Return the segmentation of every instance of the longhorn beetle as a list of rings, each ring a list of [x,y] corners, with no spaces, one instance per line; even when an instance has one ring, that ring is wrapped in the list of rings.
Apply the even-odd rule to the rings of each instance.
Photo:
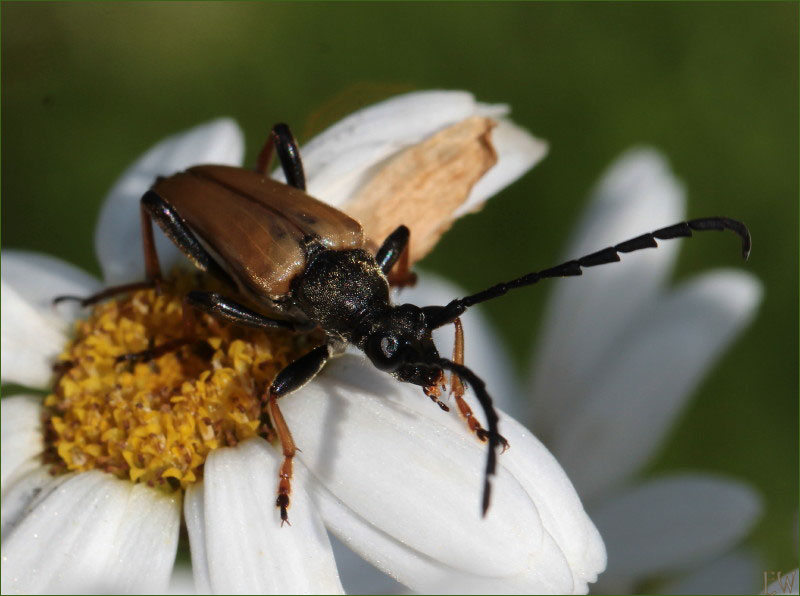
[[[498,416],[483,380],[463,364],[463,334],[459,317],[471,306],[502,296],[510,290],[534,284],[544,279],[582,275],[582,269],[621,260],[619,254],[657,246],[657,240],[691,236],[693,231],[731,230],[741,238],[743,258],[748,258],[752,241],[744,223],[725,217],[706,217],[671,225],[550,268],[532,272],[440,306],[394,305],[390,298],[390,285],[400,285],[414,276],[408,270],[409,229],[402,224],[387,237],[374,255],[368,251],[361,225],[346,214],[306,194],[305,174],[296,142],[286,124],[276,124],[262,150],[255,171],[230,166],[201,165],[159,180],[141,198],[142,231],[147,281],[107,289],[80,301],[85,306],[124,291],[159,285],[161,277],[151,221],[155,221],[196,267],[227,282],[233,294],[258,306],[256,311],[221,293],[194,290],[184,298],[188,305],[232,324],[267,329],[306,331],[320,327],[327,340],[281,370],[268,389],[261,422],[271,421],[281,443],[284,459],[280,469],[277,502],[283,524],[287,520],[295,444],[278,405],[278,399],[302,386],[316,376],[330,358],[341,353],[349,342],[364,352],[375,367],[390,373],[400,381],[420,385],[425,393],[445,411],[449,408],[437,398],[445,370],[452,374],[451,388],[460,411],[474,434],[489,445],[483,485],[482,510],[484,517],[490,504],[490,478],[495,472],[498,447],[509,447],[498,429]],[[456,337],[453,360],[440,356],[432,340],[432,330],[453,323]],[[121,359],[146,361],[195,341],[186,336]],[[462,380],[471,386],[484,412],[488,429],[483,429],[464,400]],[[275,151],[287,181],[286,185],[267,175]]]

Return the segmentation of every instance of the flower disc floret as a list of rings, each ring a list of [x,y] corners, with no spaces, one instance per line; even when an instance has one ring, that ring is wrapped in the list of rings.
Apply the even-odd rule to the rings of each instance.
[[[184,488],[201,478],[206,456],[217,447],[232,446],[257,434],[272,438],[268,420],[262,418],[261,397],[280,369],[314,346],[309,337],[282,331],[264,331],[223,324],[207,315],[195,315],[192,324],[195,342],[148,361],[120,361],[118,357],[147,350],[185,336],[182,296],[193,281],[186,274],[162,285],[162,290],[146,289],[95,306],[87,319],[76,323],[74,338],[60,357],[60,374],[53,391],[45,400],[48,457],[57,469],[76,471],[100,469],[124,478],[169,490]]]

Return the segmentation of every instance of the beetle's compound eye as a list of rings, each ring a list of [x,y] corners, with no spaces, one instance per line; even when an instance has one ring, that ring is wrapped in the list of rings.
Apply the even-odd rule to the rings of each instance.
[[[371,336],[366,346],[365,352],[375,366],[382,370],[391,372],[397,369],[402,362],[402,356],[401,343],[397,337],[393,335],[376,334]]]
[[[380,348],[383,356],[389,359],[393,358],[397,350],[399,344],[396,337],[392,336],[385,336],[380,339]]]

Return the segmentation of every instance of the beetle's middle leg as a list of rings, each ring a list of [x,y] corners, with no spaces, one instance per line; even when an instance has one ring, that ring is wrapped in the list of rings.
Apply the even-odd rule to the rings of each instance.
[[[330,357],[330,350],[327,344],[315,348],[303,356],[286,366],[276,377],[269,388],[265,397],[265,407],[262,413],[262,417],[269,416],[280,441],[284,458],[283,462],[279,470],[279,479],[276,502],[276,506],[280,508],[281,524],[289,522],[287,510],[290,504],[291,482],[293,471],[293,459],[296,449],[291,433],[279,408],[277,399],[303,386],[317,375]],[[267,420],[262,418],[262,422],[266,424]]]
[[[292,331],[303,331],[310,330],[291,321],[271,318],[249,309],[231,299],[214,292],[194,290],[188,293],[184,298],[183,311],[184,315],[184,337],[175,339],[142,351],[119,356],[118,361],[135,362],[141,362],[148,361],[195,342],[193,331],[194,323],[193,309],[204,312],[224,321],[238,325],[266,329],[284,329]]]
[[[409,245],[410,231],[405,225],[401,225],[386,238],[376,254],[376,260],[383,272],[389,279],[390,285],[397,287],[413,286],[417,279],[416,274],[410,271],[410,254]],[[397,267],[393,270],[395,263]]]
[[[182,312],[182,316],[183,336],[149,348],[143,351],[124,354],[117,357],[116,362],[145,362],[153,360],[171,352],[176,351],[185,346],[193,344],[211,351],[213,355],[213,350],[205,340],[199,340],[195,334],[195,325],[197,320],[195,310],[190,303],[187,296],[183,297]]]

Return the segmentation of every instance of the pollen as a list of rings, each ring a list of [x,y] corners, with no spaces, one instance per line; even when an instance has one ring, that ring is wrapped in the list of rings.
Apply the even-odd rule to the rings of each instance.
[[[313,337],[279,330],[267,331],[226,324],[194,310],[185,317],[183,298],[187,290],[198,287],[195,276],[176,274],[158,290],[142,290],[96,305],[86,320],[76,322],[73,339],[60,356],[53,392],[45,398],[46,457],[54,472],[99,469],[123,478],[172,491],[185,487],[202,478],[203,465],[208,454],[217,447],[232,446],[257,434],[274,441],[274,435],[268,418],[262,414],[262,397],[279,370],[316,345]],[[162,354],[157,349],[168,342],[181,345]],[[131,356],[149,351],[157,357],[147,358]]]

